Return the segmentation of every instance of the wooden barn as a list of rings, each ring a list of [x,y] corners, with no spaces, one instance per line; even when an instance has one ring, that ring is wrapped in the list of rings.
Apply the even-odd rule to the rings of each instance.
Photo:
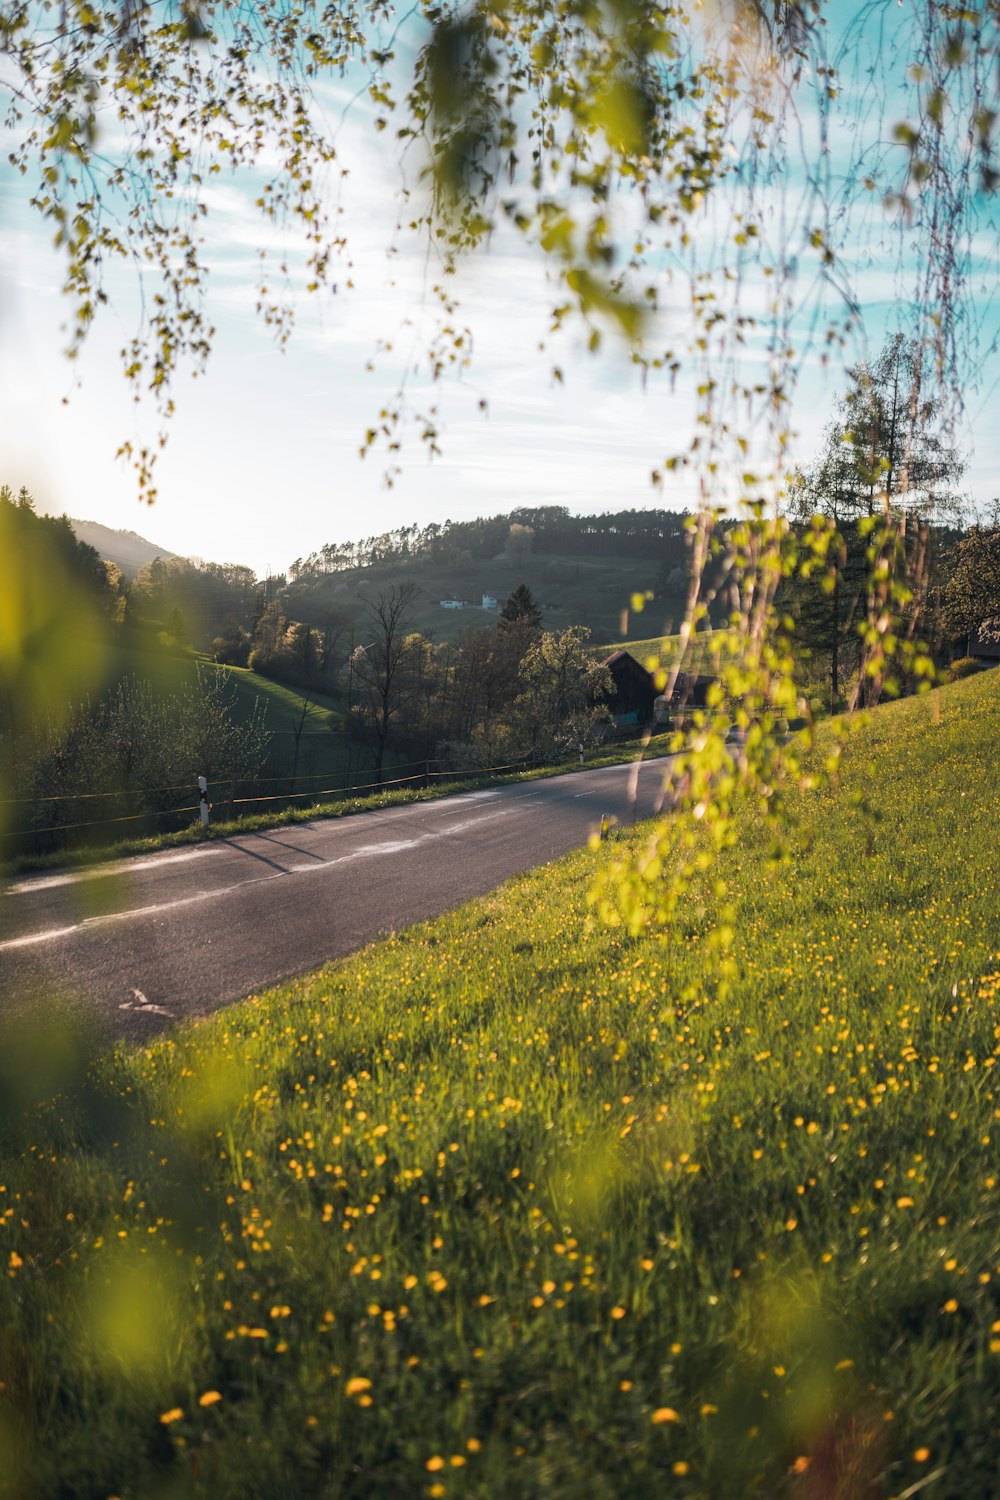
[[[656,689],[653,676],[626,650],[618,650],[603,662],[612,676],[613,690],[607,701],[607,706],[618,726],[644,726],[652,721]]]

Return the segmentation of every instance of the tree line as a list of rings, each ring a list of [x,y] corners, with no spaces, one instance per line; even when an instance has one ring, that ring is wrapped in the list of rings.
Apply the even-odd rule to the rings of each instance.
[[[291,564],[288,576],[294,581],[316,575],[346,572],[422,558],[450,564],[465,558],[486,562],[508,549],[512,535],[530,536],[531,550],[541,556],[564,555],[653,558],[659,562],[684,558],[686,512],[630,509],[593,515],[572,515],[565,505],[520,507],[488,518],[404,526],[365,538],[326,545]]]

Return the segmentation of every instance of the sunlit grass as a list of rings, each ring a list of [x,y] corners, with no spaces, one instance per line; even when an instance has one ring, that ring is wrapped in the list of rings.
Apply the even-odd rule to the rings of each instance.
[[[148,1047],[93,1064],[84,1087],[54,1025],[10,1037],[0,1051],[0,1126],[9,1144],[0,1175],[0,1492],[20,1495],[403,1496],[903,1496],[967,1497],[995,1494],[1000,1373],[997,1050],[1000,1046],[1000,885],[995,821],[1000,672],[877,713],[856,741],[842,785],[807,810],[803,852],[775,872],[754,829],[746,828],[728,869],[738,907],[732,989],[721,1002],[698,942],[708,919],[690,907],[672,934],[632,939],[588,925],[585,898],[595,865],[617,849],[584,852],[510,883],[495,894]],[[61,1098],[39,1117],[30,1110],[31,1089]]]
[[[682,651],[682,637],[678,634],[636,639],[623,639],[619,642],[595,647],[595,654],[603,660],[618,650],[625,650],[650,671],[661,669],[671,671],[677,667],[686,672],[711,672],[718,669],[718,662],[712,651],[713,632],[703,631],[689,638]]]

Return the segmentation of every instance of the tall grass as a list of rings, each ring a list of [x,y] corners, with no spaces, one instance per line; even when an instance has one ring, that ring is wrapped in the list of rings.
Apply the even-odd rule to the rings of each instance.
[[[996,1494],[1000,1387],[1000,1226],[997,1059],[1000,1042],[1000,885],[995,820],[1000,673],[880,710],[858,738],[841,787],[804,807],[800,853],[776,870],[752,825],[728,858],[738,908],[731,988],[721,1000],[701,942],[709,918],[692,903],[674,931],[632,939],[588,921],[586,896],[596,864],[619,854],[615,841],[522,877],[485,899],[143,1048],[96,1059],[49,1024],[10,1034],[0,1052],[6,1155],[0,1161],[0,1493],[22,1496],[609,1496],[987,1497]]]

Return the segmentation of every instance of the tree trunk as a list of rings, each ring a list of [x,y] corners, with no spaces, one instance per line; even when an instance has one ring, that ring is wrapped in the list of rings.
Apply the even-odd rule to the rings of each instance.
[[[831,713],[836,712],[836,704],[839,693],[839,642],[840,620],[840,569],[839,564],[835,570],[832,600],[832,623],[833,627],[832,638],[831,667]]]

